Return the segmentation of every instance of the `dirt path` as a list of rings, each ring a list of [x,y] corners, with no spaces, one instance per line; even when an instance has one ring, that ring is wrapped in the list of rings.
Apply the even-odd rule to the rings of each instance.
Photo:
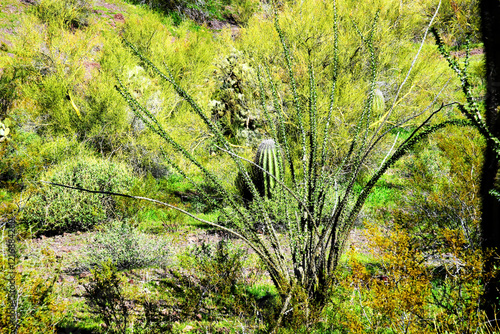
[[[76,307],[83,302],[84,287],[92,273],[88,272],[74,272],[74,264],[84,253],[86,245],[91,243],[94,235],[102,232],[88,232],[84,233],[76,232],[50,237],[43,236],[25,242],[23,258],[48,256],[55,258],[51,266],[45,268],[43,274],[48,280],[56,276],[55,294],[71,307]],[[170,269],[183,273],[189,276],[192,274],[180,264],[182,256],[189,256],[190,249],[203,243],[214,245],[220,240],[228,236],[212,230],[193,229],[193,226],[188,228],[163,235],[169,242],[170,261],[167,268],[163,269],[148,268],[129,270],[124,273],[129,283],[134,286],[134,291],[144,289],[150,281],[159,280],[170,275]],[[256,276],[259,283],[268,285],[272,284],[270,279],[262,267],[253,251],[240,240],[232,239],[232,244],[237,248],[244,248],[247,252],[247,264],[243,270],[243,280],[255,282]],[[349,242],[356,252],[368,254],[370,250],[367,239],[361,229],[354,229],[350,235]],[[77,307],[73,312],[82,312]]]
[[[88,244],[92,242],[92,236],[99,232],[87,232],[85,233],[77,232],[75,233],[65,233],[61,235],[50,237],[41,236],[28,242],[28,248],[33,252],[37,252],[43,249],[49,249],[61,263],[64,271],[68,271],[77,258],[83,254],[83,249]],[[185,229],[174,233],[164,235],[170,245],[169,250],[173,259],[180,254],[184,254],[192,247],[201,245],[202,243],[213,245],[223,239],[227,239],[229,235],[213,230],[189,229]],[[370,245],[362,229],[353,229],[350,234],[349,239],[349,244],[355,251],[366,255],[370,253]],[[249,255],[255,253],[242,241],[234,238],[230,238],[235,247],[242,248],[246,250]]]

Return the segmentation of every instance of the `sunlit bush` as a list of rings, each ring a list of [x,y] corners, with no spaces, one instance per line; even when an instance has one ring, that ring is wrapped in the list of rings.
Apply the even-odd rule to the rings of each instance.
[[[461,47],[465,44],[468,34],[470,34],[470,38],[473,43],[479,43],[481,39],[480,15],[479,0],[443,0],[439,14],[437,18],[436,26],[441,32],[446,43],[450,45]],[[436,2],[423,0],[427,7],[426,11],[427,15],[431,15],[431,11],[436,7]]]
[[[141,233],[130,226],[127,223],[115,222],[101,229],[98,234],[91,238],[83,253],[81,260],[77,265],[79,270],[87,270],[106,262],[110,262],[116,269],[121,270],[150,267],[152,266],[163,267],[167,264],[168,252],[168,242],[164,240]]]
[[[438,134],[432,137],[430,146],[421,146],[405,159],[397,166],[403,171],[399,180],[401,188],[397,207],[392,210],[392,217],[407,229],[411,231],[415,237],[415,246],[427,252],[439,250],[444,240],[442,233],[445,229],[461,230],[468,243],[468,247],[480,248],[480,223],[481,211],[479,194],[481,169],[483,156],[484,140],[480,137],[475,129],[462,129],[450,128],[446,134]]]
[[[60,233],[80,230],[89,230],[99,223],[120,215],[116,210],[116,201],[110,196],[100,195],[41,184],[34,189],[34,193],[22,214],[21,221],[36,233]],[[41,175],[41,179],[61,184],[98,191],[125,192],[130,187],[133,181],[133,177],[129,169],[123,164],[92,158],[81,157],[75,160],[63,162]]]
[[[17,333],[23,334],[38,333],[51,333],[55,332],[56,325],[63,319],[66,303],[60,300],[54,292],[55,276],[48,276],[44,269],[56,261],[54,253],[49,249],[43,249],[36,255],[32,254],[30,258],[26,258],[16,263],[16,268],[13,276],[15,280],[11,280],[11,274],[8,267],[9,256],[5,246],[5,230],[2,230],[1,242],[0,265],[0,333],[14,333],[12,317],[16,317],[19,327]],[[12,309],[12,301],[8,299],[12,288],[15,290],[17,309]],[[15,282],[15,286],[12,286],[11,282]]]
[[[93,0],[38,0],[38,2],[35,6],[34,11],[37,16],[43,21],[57,27],[68,27],[75,28],[87,25],[89,15],[92,9]]]
[[[341,279],[337,296],[344,295],[334,302],[330,310],[331,321],[338,321],[351,332],[362,333],[382,332],[388,330],[398,333],[404,332],[427,333],[431,332],[446,333],[489,333],[492,328],[479,306],[484,281],[490,279],[492,273],[484,273],[481,268],[485,257],[492,254],[483,254],[481,249],[467,247],[467,241],[462,230],[443,229],[441,235],[444,240],[438,256],[430,256],[418,248],[411,232],[394,223],[388,230],[372,225],[365,233],[371,242],[373,255],[378,261],[369,265],[364,265],[352,256],[350,262],[352,272]]]

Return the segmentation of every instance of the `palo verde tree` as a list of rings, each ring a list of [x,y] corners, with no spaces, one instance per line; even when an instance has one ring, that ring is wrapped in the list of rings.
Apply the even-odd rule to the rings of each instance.
[[[361,46],[369,55],[369,83],[364,106],[357,115],[357,123],[352,125],[350,143],[342,162],[335,166],[328,163],[332,138],[340,63],[339,58],[338,20],[335,0],[333,4],[334,16],[333,29],[334,41],[332,85],[329,91],[329,106],[325,112],[319,113],[315,68],[311,60],[315,53],[311,51],[308,66],[308,97],[299,94],[292,53],[276,14],[274,23],[282,46],[284,62],[292,98],[292,105],[285,109],[280,102],[277,83],[273,79],[268,67],[260,67],[258,73],[262,109],[267,121],[270,136],[280,153],[275,155],[277,172],[271,173],[254,162],[240,156],[216,123],[211,120],[194,99],[177,81],[168,68],[162,70],[127,40],[123,41],[152,74],[168,82],[180,97],[184,99],[210,132],[220,154],[227,154],[252,196],[252,205],[242,205],[232,187],[226,186],[222,178],[212,172],[184,146],[169,135],[155,116],[134,98],[119,78],[116,87],[137,117],[152,131],[159,135],[171,148],[198,169],[216,195],[211,194],[172,158],[166,157],[167,161],[177,173],[193,184],[206,202],[219,210],[222,220],[208,221],[166,203],[162,204],[180,211],[202,222],[229,232],[244,241],[262,260],[281,298],[282,309],[276,323],[277,328],[290,308],[302,312],[309,324],[324,306],[334,281],[333,277],[349,234],[359,213],[372,189],[383,174],[414,145],[432,133],[450,125],[468,125],[468,120],[455,119],[433,124],[432,119],[444,106],[427,113],[434,101],[425,111],[410,115],[402,120],[391,118],[403,87],[408,79],[423,46],[428,30],[426,30],[415,58],[392,103],[381,119],[375,121],[373,109],[377,86],[377,66],[374,41],[379,13],[372,18],[374,23],[368,33],[363,33],[354,21],[352,25],[359,35]],[[382,150],[389,134],[409,121],[421,118],[421,123],[414,127],[409,136],[394,143],[376,169],[361,185],[361,190],[356,185],[363,165]],[[274,182],[274,187],[268,189],[271,194],[262,194],[245,164],[249,164],[267,174],[269,183]],[[287,119],[296,120],[297,132],[292,135],[287,130]],[[277,219],[284,226],[276,227]],[[270,103],[265,99],[270,96]]]

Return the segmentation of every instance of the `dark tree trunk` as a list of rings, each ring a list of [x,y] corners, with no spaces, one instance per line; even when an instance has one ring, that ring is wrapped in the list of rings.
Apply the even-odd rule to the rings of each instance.
[[[486,107],[486,123],[492,135],[500,139],[500,0],[481,0],[482,33],[486,57],[486,76],[487,84]],[[499,161],[491,141],[489,139],[485,150],[481,184],[482,206],[482,216],[481,227],[483,249],[494,250],[497,255],[486,261],[484,270],[489,271],[500,264],[498,257],[500,253],[500,202],[489,193],[495,183],[499,168]],[[496,275],[493,279],[485,284],[485,294],[482,301],[482,306],[491,321],[495,318],[495,310],[500,307],[500,276]]]

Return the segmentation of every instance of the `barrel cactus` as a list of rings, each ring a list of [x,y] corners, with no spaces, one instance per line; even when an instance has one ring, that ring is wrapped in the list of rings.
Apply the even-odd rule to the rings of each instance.
[[[258,148],[254,161],[255,165],[251,166],[248,171],[255,187],[261,196],[271,198],[273,189],[276,185],[276,180],[279,179],[280,174],[280,170],[278,162],[278,150],[273,139],[268,139],[263,141],[262,141]],[[237,188],[240,193],[241,197],[247,201],[252,201],[253,196],[241,173],[239,172],[235,182]]]

